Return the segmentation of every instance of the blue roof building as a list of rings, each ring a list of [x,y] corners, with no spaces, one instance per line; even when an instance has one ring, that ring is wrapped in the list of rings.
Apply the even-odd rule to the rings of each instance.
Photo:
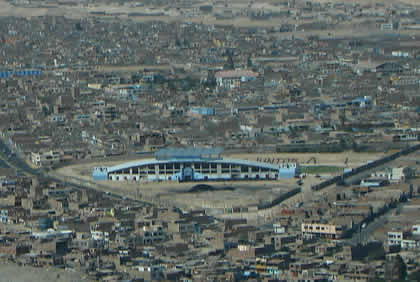
[[[94,180],[131,181],[144,181],[148,182],[159,181],[199,181],[222,180],[260,180],[258,179],[275,180],[281,178],[292,178],[299,174],[299,167],[297,163],[291,163],[287,162],[274,164],[255,161],[225,158],[220,157],[224,149],[218,148],[213,148],[209,149],[203,148],[176,149],[172,148],[166,148],[157,152],[154,159],[145,159],[137,161],[129,162],[114,166],[108,167],[100,167],[94,168],[92,175]]]

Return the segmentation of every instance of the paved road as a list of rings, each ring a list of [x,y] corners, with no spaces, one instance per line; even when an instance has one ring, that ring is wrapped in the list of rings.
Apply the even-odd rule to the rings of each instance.
[[[363,244],[368,242],[372,240],[375,232],[379,227],[383,226],[388,219],[392,212],[399,208],[400,208],[403,203],[398,203],[395,208],[390,209],[384,214],[378,217],[373,221],[368,224],[365,228],[361,229],[361,232],[355,232],[352,237],[352,238],[346,241],[347,242],[353,245],[357,245],[359,243]]]
[[[359,243],[363,244],[368,242],[372,240],[372,236],[373,236],[377,228],[384,225],[385,222],[387,218],[388,214],[385,214],[376,219],[372,222],[368,224],[365,228],[361,229],[361,232],[355,232],[352,237],[352,238],[347,241],[349,243],[353,245],[357,245]]]
[[[377,171],[383,170],[385,168],[390,166],[390,163],[392,163],[392,161],[390,162],[370,169],[368,169],[355,175],[345,178],[344,182],[348,184],[358,183],[359,182],[364,178],[368,177],[373,173]]]
[[[0,168],[10,168],[10,167],[7,163],[7,162],[2,159],[0,159]]]
[[[65,183],[67,185],[78,190],[95,190],[100,192],[104,191],[94,189],[94,187],[88,183],[84,184],[79,182],[70,181],[67,179],[61,179],[57,177],[49,175],[44,171],[40,169],[35,169],[29,166],[24,160],[20,159],[17,155],[12,153],[9,147],[0,138],[0,163],[3,162],[9,166],[17,169],[18,173],[24,174],[28,176],[38,176],[42,178],[57,182]],[[106,193],[111,197],[118,199],[122,199],[126,198],[126,197],[115,193]],[[148,205],[152,204],[148,203],[127,197],[131,200],[139,204]]]
[[[17,169],[18,173],[23,172],[28,175],[40,175],[42,172],[38,169],[34,169],[28,165],[25,161],[19,158],[18,158],[17,154],[13,153],[10,149],[4,142],[4,141],[0,139],[0,157],[1,163],[5,164],[9,167],[13,167]]]

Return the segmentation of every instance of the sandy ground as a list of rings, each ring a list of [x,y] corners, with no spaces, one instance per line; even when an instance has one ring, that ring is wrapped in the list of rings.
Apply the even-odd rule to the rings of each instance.
[[[171,182],[149,183],[98,181],[93,181],[91,174],[93,167],[100,166],[110,166],[123,163],[120,161],[116,161],[108,162],[104,161],[103,162],[75,165],[64,167],[55,171],[56,175],[65,180],[72,181],[77,181],[96,189],[107,191],[144,200],[161,204],[176,205],[182,207],[197,207],[218,208],[223,207],[256,205],[261,202],[270,201],[282,194],[297,186],[296,179],[283,179],[276,181],[257,181],[211,182],[205,183],[217,187],[234,187],[235,191],[226,191],[191,193],[187,191],[199,183],[181,183]],[[271,158],[269,159],[278,158],[288,160],[297,159],[299,163],[305,164],[312,159],[310,165],[314,165],[313,158],[316,158],[316,165],[332,165],[344,167],[344,162],[348,157],[348,167],[355,167],[372,160],[378,159],[384,155],[380,153],[370,153],[366,154],[350,153],[326,154],[291,154],[242,154],[224,155],[225,158],[235,158],[253,160]],[[306,177],[304,187],[315,184],[323,180],[322,178]]]
[[[201,208],[221,208],[237,206],[254,206],[264,202],[270,202],[277,197],[285,193],[294,187],[297,187],[295,179],[285,179],[285,180],[266,182],[257,182],[235,183],[229,182],[223,185],[218,184],[216,187],[227,187],[225,186],[236,188],[232,191],[202,192],[200,193],[175,193],[171,191],[159,195],[159,198],[167,202],[171,201],[182,206]],[[207,183],[213,186],[214,186],[214,183]]]
[[[378,159],[388,154],[382,153],[364,153],[344,152],[342,153],[281,153],[261,154],[255,153],[223,154],[222,157],[257,161],[258,158],[263,160],[268,158],[278,160],[276,159],[287,160],[297,160],[302,165],[314,165],[313,158],[316,158],[316,165],[327,165],[345,167],[344,161],[348,159],[347,165],[350,167],[355,167],[373,160]],[[123,163],[125,161],[119,160],[114,160],[103,159],[96,161],[90,161],[84,164],[76,164],[62,168],[71,176],[74,172],[78,175],[89,175],[94,167],[103,166],[110,166]],[[151,158],[149,157],[143,157],[139,154],[134,156],[130,156],[128,161],[141,160],[139,159]]]
[[[319,165],[345,166],[344,161],[348,159],[347,165],[350,167],[358,166],[372,160],[378,159],[384,156],[384,153],[364,153],[344,152],[342,153],[293,153],[259,154],[238,154],[226,155],[226,157],[236,158],[240,159],[257,160],[257,158],[264,159],[268,158],[273,159],[277,159],[278,158],[288,160],[296,159],[301,165],[306,165],[310,160],[309,164],[314,165],[312,158],[316,158],[316,164]]]
[[[162,205],[174,205],[185,208],[220,208],[236,206],[248,206],[256,205],[262,202],[270,201],[293,188],[297,187],[296,179],[283,179],[276,181],[251,181],[217,182],[181,183],[173,182],[148,183],[128,182],[106,181],[93,181],[90,175],[80,175],[80,171],[86,171],[82,168],[76,168],[72,166],[63,168],[57,170],[54,175],[64,180],[80,183],[101,191],[115,193],[120,195],[134,198]],[[197,184],[208,184],[218,189],[228,187],[233,187],[234,191],[226,190],[221,190],[209,192],[198,192],[190,193],[189,190]]]
[[[415,5],[415,6],[419,5],[419,1],[417,0],[351,0],[351,1],[351,3],[362,4],[366,5],[369,4],[371,5],[377,3],[382,3],[387,4],[391,3],[396,4],[404,4]],[[338,1],[330,0],[319,0],[313,1],[313,0],[309,2],[320,3],[340,3],[350,2],[350,1],[342,1],[336,0]]]
[[[35,268],[27,266],[18,266],[11,263],[5,264],[0,264],[0,274],[1,272],[0,281],[3,282],[40,282],[49,281],[72,282],[79,282],[90,281],[79,273],[62,270],[55,268]]]
[[[135,7],[128,3],[121,5],[105,3],[99,3],[91,4],[87,7],[82,5],[72,6],[63,5],[52,3],[48,3],[49,8],[41,7],[16,7],[12,5],[5,0],[0,0],[0,16],[8,16],[25,17],[51,15],[64,16],[71,18],[84,18],[89,17],[91,12],[97,12],[116,13],[120,14],[119,18],[131,19],[138,22],[157,21],[171,22],[176,21],[185,21],[209,24],[220,24],[240,26],[278,26],[285,23],[294,23],[292,19],[275,18],[265,21],[255,21],[245,17],[238,17],[234,19],[221,20],[216,18],[212,15],[193,15],[189,17],[181,15],[179,10],[174,7],[159,7],[147,6]],[[252,8],[259,9],[264,9],[268,11],[277,11],[286,9],[282,6],[276,6],[276,1],[258,1],[257,3],[253,3]],[[340,30],[328,31],[302,32],[292,33],[296,36],[311,34],[326,35],[330,33],[337,36],[348,35],[349,28],[345,28]],[[231,0],[228,7],[234,11],[240,11],[248,7],[249,1],[241,0],[235,1]],[[168,15],[160,16],[127,17],[127,13],[151,13],[164,12],[164,8],[169,8]],[[390,0],[352,0],[352,2],[361,4],[390,3]],[[395,3],[403,3],[415,5],[420,5],[419,0],[401,0],[392,2]],[[357,34],[372,33],[372,30],[366,29],[357,30]],[[211,2],[205,1],[196,1],[192,6],[198,6]],[[214,6],[214,12],[221,12],[224,8],[221,6]],[[319,0],[314,2],[337,2],[332,0]],[[115,16],[104,16],[107,18],[115,18]],[[301,19],[298,23],[302,23]]]
[[[160,21],[169,23],[176,22],[191,22],[212,25],[232,25],[238,27],[278,27],[285,23],[290,24],[297,24],[310,23],[317,20],[302,21],[289,18],[272,18],[268,20],[253,20],[245,16],[237,17],[230,19],[218,19],[212,15],[193,15],[189,17],[180,14],[178,10],[173,7],[169,7],[168,15],[162,16],[152,16],[128,17],[128,13],[152,13],[163,12],[165,7],[156,8],[151,6],[147,7],[132,7],[128,2],[124,5],[97,3],[88,7],[80,6],[71,6],[55,4],[47,4],[52,7],[45,8],[31,7],[16,7],[12,5],[5,0],[0,0],[0,16],[29,17],[36,16],[34,17],[49,15],[64,16],[68,18],[77,19],[91,17],[98,17],[113,20],[120,19],[125,20],[129,19],[135,22],[141,22]],[[357,19],[349,23],[342,23],[334,29],[322,30],[300,30],[293,32],[287,32],[273,35],[279,39],[289,38],[293,37],[303,39],[309,36],[318,36],[330,38],[378,36],[382,36],[385,33],[378,29],[367,26],[357,25]],[[269,1],[259,1],[253,4],[254,8],[275,11],[286,8],[270,5],[277,2]],[[250,1],[240,0],[235,1],[229,1],[231,7],[235,12],[244,10]],[[402,35],[416,36],[420,36],[420,30],[401,30],[397,32]],[[401,3],[418,4],[420,7],[420,1],[416,0],[401,0],[393,3]],[[101,16],[97,15],[93,16],[91,12],[102,12],[119,14],[118,16],[112,15]],[[375,2],[389,3],[390,0],[368,0],[369,3],[377,3]],[[354,0],[355,3],[367,4],[367,0]],[[221,12],[223,8],[214,6],[214,12]],[[203,5],[208,2],[196,2],[193,6]],[[314,2],[336,2],[328,0],[313,1]],[[117,69],[104,69],[102,71],[119,70]],[[138,66],[128,68],[135,69],[139,69]]]
[[[144,69],[150,69],[157,70],[155,69],[162,70],[170,70],[172,66],[168,65],[141,65],[125,66],[121,66],[103,65],[105,66],[100,66],[94,71],[102,71],[106,72],[113,71],[122,71],[120,72],[128,71],[132,72],[137,71],[144,71]]]

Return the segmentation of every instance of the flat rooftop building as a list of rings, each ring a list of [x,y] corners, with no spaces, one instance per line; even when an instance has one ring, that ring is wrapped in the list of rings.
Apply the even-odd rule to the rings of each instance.
[[[292,162],[272,163],[226,158],[221,157],[223,150],[222,148],[192,148],[186,149],[166,148],[155,153],[155,158],[129,162],[114,166],[108,167],[95,167],[92,174],[94,180],[133,181],[144,181],[148,182],[159,181],[188,181],[233,180],[258,180],[260,179],[273,180],[281,178],[291,178],[299,174],[299,167],[297,163]]]

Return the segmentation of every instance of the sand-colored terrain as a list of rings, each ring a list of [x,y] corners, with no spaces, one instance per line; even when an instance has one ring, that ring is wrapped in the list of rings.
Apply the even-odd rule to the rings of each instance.
[[[359,166],[368,162],[374,160],[384,157],[387,153],[364,153],[344,152],[342,153],[272,153],[268,154],[248,153],[231,154],[227,153],[223,154],[222,157],[256,161],[258,159],[270,159],[293,160],[297,160],[298,163],[302,165],[315,165],[313,158],[316,158],[316,165],[327,165],[345,167],[344,163],[347,159],[347,167],[354,167]],[[86,163],[67,166],[59,170],[69,174],[69,176],[76,175],[89,175],[94,167],[103,166],[111,166],[121,164],[128,161],[133,161],[152,157],[142,157],[142,155],[131,155],[126,158],[124,157],[118,157],[118,160],[101,159],[97,161],[93,160]]]
[[[256,205],[262,202],[270,201],[293,188],[297,187],[296,179],[281,179],[277,181],[246,181],[224,182],[210,182],[206,183],[217,188],[226,187],[233,187],[235,190],[228,190],[193,193],[188,192],[196,183],[158,182],[160,183],[93,181],[91,174],[92,169],[97,166],[110,166],[123,163],[125,161],[113,161],[109,162],[103,161],[68,166],[55,170],[54,174],[64,180],[69,181],[74,181],[105,192],[110,192],[151,202],[171,205],[175,204],[181,207],[198,207],[217,208],[237,206],[249,206]],[[316,159],[316,165],[324,165],[345,167],[344,162],[348,158],[348,167],[355,167],[384,156],[384,154],[378,153],[359,154],[357,153],[346,153],[328,154],[305,153],[299,154],[290,153],[286,154],[240,154],[224,155],[225,158],[233,158],[253,160],[269,158],[291,160],[295,159],[302,164],[306,164],[310,160],[309,165],[314,165],[314,159]],[[308,177],[305,181],[304,185],[309,186],[317,183],[323,180],[322,178]]]
[[[92,281],[85,277],[80,273],[73,271],[69,271],[63,270],[56,268],[36,268],[28,266],[19,266],[15,264],[9,263],[0,263],[0,282],[40,282],[49,281],[72,282],[79,282]]]
[[[148,183],[107,181],[93,181],[90,175],[86,175],[84,168],[72,166],[59,169],[53,175],[64,180],[86,185],[91,188],[106,192],[110,192],[121,195],[158,204],[169,205],[174,205],[185,208],[220,208],[236,206],[252,206],[264,202],[270,201],[293,188],[297,187],[296,179],[284,179],[276,181],[262,181],[208,182],[183,183],[171,182]],[[205,184],[213,186],[218,191],[196,192],[189,192],[189,190],[198,184]],[[232,190],[222,188],[234,188]]]
[[[417,6],[419,4],[418,0],[369,0],[346,0],[348,1],[342,0],[317,0],[315,1],[311,1],[309,2],[320,3],[348,3],[352,3],[364,5],[374,5],[377,3],[387,4],[392,3],[396,5],[399,4],[405,4]]]
[[[263,154],[238,154],[226,155],[226,157],[236,158],[240,159],[257,160],[257,158],[264,159],[268,158],[273,159],[281,158],[279,159],[286,159],[284,160],[291,159],[289,160],[296,159],[302,166],[308,163],[312,165],[314,164],[313,158],[316,158],[316,165],[327,165],[345,167],[345,162],[347,158],[347,167],[355,167],[368,162],[374,160],[381,158],[387,154],[383,153],[364,153],[344,152],[342,153],[285,153]]]
[[[357,19],[354,19],[350,22],[338,22],[332,25],[327,30],[314,29],[307,30],[301,25],[305,24],[308,28],[315,22],[324,21],[325,19],[319,16],[309,20],[280,17],[274,17],[267,20],[254,20],[241,13],[248,8],[249,1],[241,0],[229,1],[228,9],[231,9],[236,16],[232,18],[217,18],[214,14],[223,14],[225,7],[220,5],[214,5],[212,14],[207,14],[194,13],[192,8],[196,9],[201,5],[212,3],[207,1],[197,1],[190,7],[184,9],[178,10],[176,6],[170,5],[160,7],[146,6],[136,6],[131,3],[98,3],[74,5],[68,5],[48,2],[47,5],[41,6],[43,2],[39,2],[39,6],[15,6],[4,0],[0,0],[0,16],[24,17],[53,16],[64,16],[68,18],[77,19],[92,17],[113,20],[130,20],[136,22],[141,22],[160,21],[169,23],[178,22],[188,22],[212,25],[232,25],[238,27],[278,27],[284,24],[290,24],[298,26],[297,31],[272,34],[279,39],[295,37],[296,38],[304,39],[310,36],[317,36],[329,38],[345,37],[350,36],[355,37],[378,36],[382,36],[386,33],[375,27],[368,26],[364,23],[359,23]],[[271,0],[261,1],[252,4],[251,9],[256,9],[275,12],[287,9],[286,7],[278,5],[278,2]],[[351,3],[360,4],[389,3],[391,0],[355,0]],[[420,30],[407,30],[401,29],[398,34],[413,36],[420,36]],[[401,0],[397,1],[393,1],[393,4],[404,3],[402,4],[420,5],[420,1],[414,0]],[[342,3],[347,1],[339,1],[321,0],[311,2],[319,2]],[[129,16],[129,14],[133,15],[133,13],[144,14],[150,14],[150,16]],[[139,69],[138,66],[128,68],[135,69]],[[302,0],[302,4],[308,2]],[[106,67],[103,71],[107,71]]]
[[[269,20],[252,20],[245,16],[237,16],[231,19],[219,19],[213,15],[196,14],[192,13],[187,16],[181,13],[200,6],[212,3],[208,1],[196,1],[192,6],[181,11],[171,5],[159,7],[147,6],[136,6],[131,3],[98,3],[74,5],[68,5],[56,3],[46,2],[41,6],[43,2],[39,2],[39,7],[34,4],[30,6],[15,6],[4,0],[0,0],[0,16],[31,17],[50,15],[63,16],[76,19],[89,17],[94,13],[103,12],[108,15],[100,15],[96,14],[95,17],[129,19],[140,22],[155,21],[172,22],[176,21],[181,22],[192,22],[208,24],[235,25],[236,26],[263,26],[267,27],[278,26],[285,23],[296,24],[306,23],[300,19],[295,20],[290,18],[272,18]],[[328,34],[339,36],[348,35],[349,30],[355,32],[356,30],[350,22],[345,28],[323,31],[302,31],[294,32],[293,35],[298,36],[305,36],[308,34],[329,35]],[[279,12],[288,8],[283,6],[279,6],[277,1],[269,0],[253,3],[250,8],[255,9],[263,9],[267,11]],[[228,8],[236,13],[245,9],[249,8],[250,1],[240,0],[228,1]],[[361,4],[390,3],[390,0],[351,0],[355,4]],[[396,1],[392,1],[393,5],[398,4],[420,5],[419,0],[400,0]],[[159,16],[127,16],[131,13],[154,14],[162,13],[165,15]],[[226,7],[214,4],[213,13],[223,13]],[[344,3],[347,1],[316,0],[318,1],[310,1],[316,3]],[[370,29],[366,28],[357,29],[357,33],[368,34],[374,32]],[[308,1],[302,0],[302,4]],[[288,32],[283,35],[287,36]]]

